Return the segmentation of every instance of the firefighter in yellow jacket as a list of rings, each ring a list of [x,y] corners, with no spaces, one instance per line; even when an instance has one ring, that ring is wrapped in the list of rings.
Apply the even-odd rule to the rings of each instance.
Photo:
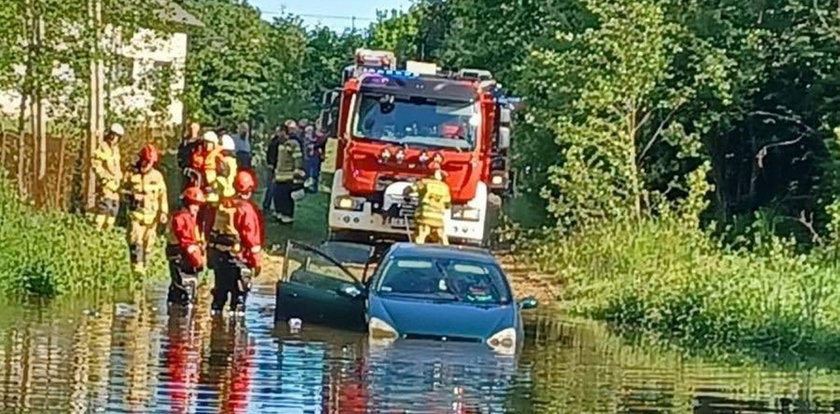
[[[126,183],[127,188],[129,219],[130,223],[128,237],[130,257],[134,272],[139,275],[145,274],[148,264],[149,257],[156,240],[158,225],[167,223],[169,211],[167,197],[167,190],[163,175],[155,167],[159,159],[158,152],[154,146],[146,145],[139,153],[137,163],[133,166]]]
[[[95,151],[92,161],[92,168],[96,178],[97,192],[97,206],[94,215],[94,222],[97,229],[101,231],[105,230],[110,231],[114,226],[119,209],[119,192],[123,177],[120,153],[118,146],[119,140],[124,136],[124,129],[119,123],[112,124],[104,138],[104,143]]]
[[[445,215],[451,204],[451,199],[449,187],[443,180],[445,174],[439,166],[435,166],[433,177],[423,178],[409,188],[411,195],[417,197],[419,201],[419,205],[415,214],[416,228],[413,237],[415,243],[422,244],[431,236],[444,246],[449,244],[448,238],[445,231]]]

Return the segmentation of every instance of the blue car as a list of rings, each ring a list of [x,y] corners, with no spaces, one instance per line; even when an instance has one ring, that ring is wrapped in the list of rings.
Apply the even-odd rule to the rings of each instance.
[[[306,323],[325,324],[341,328],[367,330],[372,340],[385,341],[420,339],[481,343],[502,354],[514,354],[521,344],[523,337],[521,310],[537,307],[537,301],[531,297],[516,302],[506,276],[496,260],[488,251],[472,248],[399,243],[394,245],[377,260],[354,266],[327,249],[318,249],[291,241],[287,246],[283,273],[277,287],[276,323],[284,323],[296,317]]]

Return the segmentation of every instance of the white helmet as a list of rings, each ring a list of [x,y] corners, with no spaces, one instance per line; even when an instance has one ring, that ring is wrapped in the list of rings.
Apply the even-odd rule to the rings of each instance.
[[[216,133],[212,131],[208,131],[204,133],[203,138],[204,141],[218,145],[219,141],[219,139]]]
[[[125,131],[122,125],[118,123],[114,123],[110,126],[109,131],[112,133],[121,137],[125,136]]]
[[[235,143],[233,139],[230,135],[226,134],[224,134],[221,138],[221,145],[223,150],[228,151],[235,151]]]

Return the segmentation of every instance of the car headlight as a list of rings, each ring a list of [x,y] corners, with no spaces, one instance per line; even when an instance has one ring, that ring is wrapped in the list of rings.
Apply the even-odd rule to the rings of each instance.
[[[336,209],[345,210],[359,211],[363,210],[364,203],[364,199],[359,199],[349,196],[340,196],[335,199],[334,204]]]
[[[456,220],[467,221],[476,221],[476,222],[481,220],[481,209],[472,208],[467,206],[453,206],[451,215],[452,219]]]
[[[487,344],[495,351],[500,353],[509,355],[515,353],[516,343],[516,330],[513,328],[506,328],[496,333],[487,339]]]
[[[398,338],[399,334],[396,329],[391,326],[387,323],[382,320],[375,317],[371,317],[369,324],[369,334],[372,339],[380,339],[393,340]]]

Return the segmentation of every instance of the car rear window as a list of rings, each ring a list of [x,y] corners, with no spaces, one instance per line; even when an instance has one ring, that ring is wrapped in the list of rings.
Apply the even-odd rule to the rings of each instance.
[[[397,258],[388,261],[376,290],[382,295],[401,295],[481,304],[485,303],[502,304],[510,302],[511,296],[503,273],[497,265],[456,259]]]

